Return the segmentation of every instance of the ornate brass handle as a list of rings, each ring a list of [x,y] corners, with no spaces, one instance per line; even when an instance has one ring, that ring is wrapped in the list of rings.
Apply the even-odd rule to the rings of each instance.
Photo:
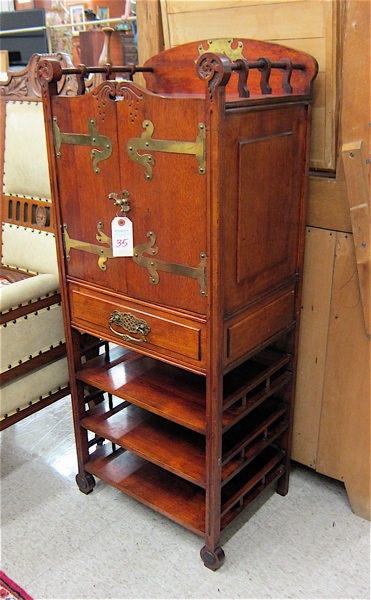
[[[124,313],[114,310],[111,315],[108,324],[110,330],[114,333],[119,336],[125,341],[138,342],[136,343],[147,342],[146,337],[151,330],[148,324],[145,320],[139,319],[130,313]],[[130,333],[138,333],[142,337],[137,338],[127,334],[119,332],[112,328],[112,324],[114,324],[124,328]]]

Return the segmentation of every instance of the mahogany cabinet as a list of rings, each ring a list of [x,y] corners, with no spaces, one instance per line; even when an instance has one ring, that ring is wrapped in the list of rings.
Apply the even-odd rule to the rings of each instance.
[[[57,210],[57,231],[79,472],[76,479],[81,492],[90,493],[98,477],[205,538],[201,556],[207,568],[217,569],[225,558],[220,543],[221,531],[268,486],[276,484],[278,492],[285,495],[288,489],[292,411],[297,349],[312,83],[317,71],[316,61],[307,55],[275,44],[237,39],[196,42],[168,50],[147,61],[143,67],[99,67],[103,82],[87,94],[83,80],[90,69],[70,69],[68,75],[78,77],[81,94],[75,98],[59,94],[57,83],[64,72],[55,61],[44,61],[40,67],[53,194]],[[78,341],[81,331],[107,342],[104,354],[83,361]],[[135,71],[144,73],[146,89],[131,81]]]

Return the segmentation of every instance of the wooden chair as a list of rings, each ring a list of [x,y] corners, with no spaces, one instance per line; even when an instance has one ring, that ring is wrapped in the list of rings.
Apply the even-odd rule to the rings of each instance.
[[[0,138],[4,143],[0,143],[0,162],[3,167],[1,198],[2,220],[2,244],[0,309],[1,313],[1,386],[0,431],[57,400],[69,393],[68,373],[55,244],[53,207],[51,201],[42,104],[39,84],[36,77],[37,65],[42,55],[34,55],[25,69],[18,72],[8,72],[8,80],[0,86]],[[70,94],[77,93],[66,76],[60,84]],[[57,55],[63,66],[72,66],[67,55]]]

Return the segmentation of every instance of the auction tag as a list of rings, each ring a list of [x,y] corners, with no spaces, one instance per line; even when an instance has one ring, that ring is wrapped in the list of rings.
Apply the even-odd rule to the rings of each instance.
[[[133,225],[130,219],[126,217],[117,217],[112,220],[111,226],[112,236],[112,245],[113,257],[133,256]]]

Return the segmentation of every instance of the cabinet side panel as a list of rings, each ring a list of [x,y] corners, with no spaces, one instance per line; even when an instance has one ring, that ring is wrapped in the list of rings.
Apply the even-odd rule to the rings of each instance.
[[[268,272],[282,276],[285,272],[289,275],[295,270],[295,255],[292,251],[294,241],[291,236],[283,233],[295,229],[296,213],[290,185],[293,179],[293,155],[295,143],[293,131],[285,132],[239,142],[239,181],[237,215],[237,273],[236,281],[239,286],[246,280],[255,281]],[[262,168],[266,175],[261,177],[248,176],[249,173],[258,175]]]
[[[291,106],[271,110],[246,112],[245,118],[238,122],[242,125],[237,128],[236,115],[231,114],[227,119],[228,130],[225,168],[232,169],[236,172],[236,177],[229,177],[226,184],[226,201],[224,205],[225,235],[225,310],[227,314],[246,306],[293,280],[298,272],[301,261],[299,253],[303,216],[303,206],[305,179],[302,168],[305,152],[306,106]]]

